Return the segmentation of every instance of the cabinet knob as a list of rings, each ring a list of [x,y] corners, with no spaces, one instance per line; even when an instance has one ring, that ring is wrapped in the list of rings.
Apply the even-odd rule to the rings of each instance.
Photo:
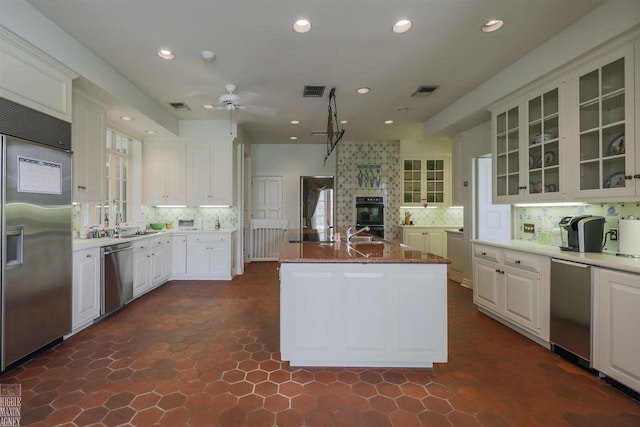
[[[521,189],[526,189],[529,187],[525,186],[519,186],[518,189],[523,190]]]
[[[632,175],[626,175],[623,177],[627,180],[631,180],[635,177]]]
[[[634,178],[639,179],[640,178],[640,174],[636,174],[635,173]]]
[[[87,258],[91,258],[93,256],[91,254],[87,254],[86,256]]]
[[[519,260],[515,260],[515,264],[519,264],[522,262]]]
[[[488,254],[486,252],[482,252],[481,254],[482,256],[486,256]]]

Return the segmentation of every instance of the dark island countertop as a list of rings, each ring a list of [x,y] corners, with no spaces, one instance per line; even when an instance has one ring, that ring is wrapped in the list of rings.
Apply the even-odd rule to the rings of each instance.
[[[370,242],[361,242],[348,245],[345,241],[291,242],[286,238],[282,245],[279,259],[280,263],[401,263],[424,264],[448,264],[451,260],[433,254],[420,251],[399,243],[379,240]]]

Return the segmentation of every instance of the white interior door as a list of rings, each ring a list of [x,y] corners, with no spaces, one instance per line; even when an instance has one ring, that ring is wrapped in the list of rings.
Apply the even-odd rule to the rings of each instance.
[[[252,178],[252,219],[281,219],[283,208],[283,181],[281,176],[273,176],[261,177],[257,176]]]
[[[511,240],[511,214],[510,205],[494,205],[492,202],[492,161],[491,157],[482,157],[475,159],[476,180],[475,178],[475,207],[474,211],[475,217],[475,237],[480,240]]]

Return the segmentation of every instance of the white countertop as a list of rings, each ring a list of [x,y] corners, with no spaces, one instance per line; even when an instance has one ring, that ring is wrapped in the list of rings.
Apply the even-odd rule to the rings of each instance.
[[[625,271],[640,274],[640,258],[633,258],[618,256],[613,253],[585,253],[566,251],[562,251],[559,247],[547,245],[543,245],[533,242],[518,240],[488,241],[472,240],[472,243],[476,243],[537,254],[565,260],[601,267]]]
[[[137,240],[159,237],[166,234],[177,234],[182,235],[187,234],[210,233],[224,233],[228,234],[236,231],[236,229],[204,230],[190,230],[173,229],[169,230],[165,230],[155,233],[141,235],[137,235],[124,238],[114,238],[110,237],[87,239],[73,239],[73,250],[83,250],[106,246],[122,243],[133,242]]]

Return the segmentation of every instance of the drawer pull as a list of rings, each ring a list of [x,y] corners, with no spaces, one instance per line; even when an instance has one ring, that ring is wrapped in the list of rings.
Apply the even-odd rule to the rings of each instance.
[[[521,264],[521,261],[519,260],[515,260],[515,264]]]
[[[529,187],[525,186],[519,186],[518,189],[526,189]]]
[[[93,256],[91,254],[87,254],[86,256],[87,258],[91,258]]]

